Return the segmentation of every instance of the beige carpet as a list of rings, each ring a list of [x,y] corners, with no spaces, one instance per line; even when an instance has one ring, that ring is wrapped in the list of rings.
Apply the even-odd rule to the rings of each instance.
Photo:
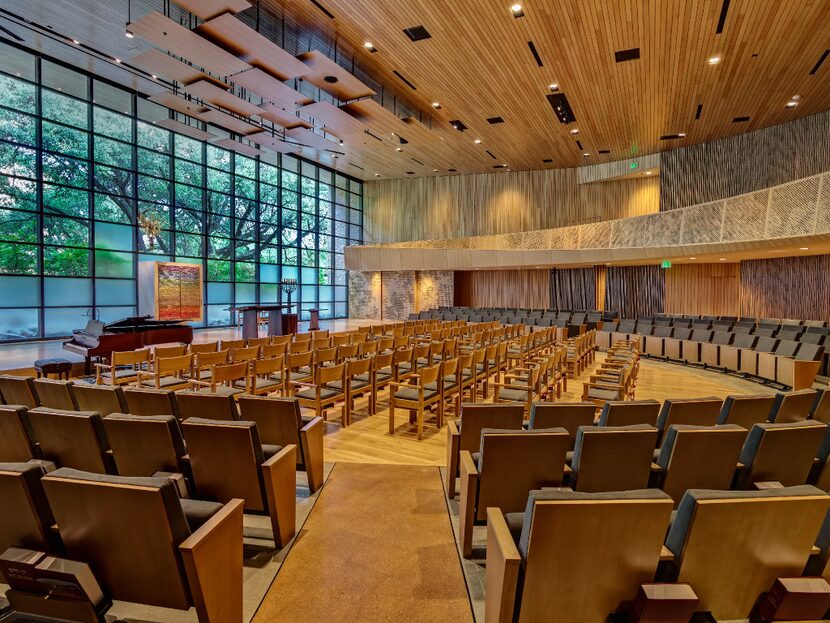
[[[255,617],[253,623],[342,621],[379,622],[399,621],[416,622],[473,622],[472,613],[445,502],[438,468],[432,467],[337,463],[310,516]]]

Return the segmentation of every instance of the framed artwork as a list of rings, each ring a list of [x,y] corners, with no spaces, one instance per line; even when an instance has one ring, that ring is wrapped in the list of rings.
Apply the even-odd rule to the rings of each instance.
[[[155,273],[156,296],[155,305],[155,318],[159,320],[179,320],[202,321],[203,317],[203,297],[202,264],[197,264],[174,262],[155,262]]]

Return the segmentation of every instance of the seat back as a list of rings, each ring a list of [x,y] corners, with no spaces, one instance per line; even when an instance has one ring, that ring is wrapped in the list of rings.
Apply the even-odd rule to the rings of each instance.
[[[42,456],[45,460],[53,461],[56,465],[105,475],[110,470],[106,454],[109,447],[103,427],[101,416],[96,412],[74,411],[64,411],[40,407],[27,412],[32,431],[40,449]]]
[[[190,608],[191,600],[185,581],[182,561],[176,548],[191,534],[174,484],[167,478],[130,478],[90,474],[70,469],[59,469],[43,478],[43,484],[69,558],[86,561],[107,595],[114,599],[180,609]]]
[[[196,354],[215,352],[217,351],[219,345],[217,340],[212,342],[202,343],[191,343],[189,346],[189,352]]]
[[[71,410],[78,410],[78,405],[74,393],[74,382],[66,380],[56,380],[44,378],[35,380],[33,383],[38,400],[41,406],[58,409]]]
[[[556,621],[587,622],[602,621],[623,602],[633,599],[641,585],[653,581],[672,508],[672,500],[661,491],[652,489],[617,493],[585,493],[561,491],[532,491],[528,499],[519,547],[524,563],[524,574],[518,623],[554,620],[551,613],[556,613]]]
[[[182,391],[176,394],[180,420],[196,417],[213,420],[232,421],[239,419],[236,406],[233,397],[220,394],[213,394]]]
[[[795,422],[802,421],[808,418],[816,399],[817,391],[810,389],[805,389],[801,390],[788,392],[780,392],[775,395],[774,402],[769,414],[769,421],[778,423]]]
[[[12,375],[0,375],[0,392],[6,404],[20,405],[32,408],[39,406],[38,398],[34,384],[34,377],[24,377]]]
[[[691,490],[683,497],[665,544],[676,555],[677,581],[691,584],[700,600],[697,609],[708,611],[718,620],[746,619],[762,592],[769,590],[776,578],[801,576],[830,505],[830,497],[812,485],[795,487],[742,492],[728,491]]]
[[[570,441],[567,431],[561,428],[543,430],[523,431],[483,429],[478,463],[479,479],[478,498],[476,516],[478,520],[486,519],[487,507],[498,507],[503,512],[520,512],[525,506],[530,491],[544,487],[559,487],[562,483],[566,454]]]
[[[817,396],[811,413],[811,418],[815,420],[830,424],[830,391],[826,390],[822,390]]]
[[[575,490],[588,492],[621,491],[647,488],[648,484],[654,452],[657,440],[657,428],[648,424],[613,427],[582,427],[578,429],[572,464],[572,468],[577,476]]]
[[[722,424],[734,424],[750,430],[754,424],[764,422],[768,420],[775,398],[771,393],[767,395],[728,395],[724,401],[717,423]]]
[[[680,424],[702,426],[713,426],[717,423],[723,404],[723,399],[716,397],[707,397],[703,398],[675,399],[668,399],[664,401],[657,421],[657,427],[661,432],[661,436],[671,425]]]
[[[299,430],[303,426],[299,401],[295,398],[278,398],[242,396],[237,401],[242,420],[255,423],[262,444],[285,446],[292,444],[297,445],[299,451],[302,445],[299,439]]]
[[[103,423],[119,475],[126,476],[148,477],[158,471],[181,472],[180,460],[187,453],[178,422],[173,415],[140,415],[112,414],[103,419]]]
[[[827,424],[810,420],[801,422],[755,424],[749,433],[740,457],[740,462],[746,466],[740,482],[741,487],[747,488],[756,482],[776,481],[786,486],[793,486],[805,483],[827,432]]]
[[[202,372],[211,370],[214,365],[225,365],[229,362],[230,350],[215,351],[200,352],[195,355],[195,363],[194,367],[196,372],[197,378],[200,378]]]
[[[126,412],[129,410],[123,389],[120,387],[110,387],[98,385],[93,385],[85,383],[78,383],[73,390],[78,404],[79,411],[86,411],[97,412],[103,417],[112,413],[117,413]]]
[[[462,403],[459,422],[460,426],[459,451],[479,452],[480,447],[482,430],[487,428],[507,430],[521,430],[524,414],[523,404],[507,404],[501,403],[497,404],[481,403]]]
[[[599,426],[604,427],[615,427],[645,424],[655,425],[661,408],[661,403],[652,399],[646,400],[622,401],[607,401],[603,406],[600,417]]]
[[[133,415],[147,416],[164,415],[179,416],[178,405],[175,392],[171,390],[139,388],[125,388],[124,393],[128,408],[128,412]]]
[[[226,350],[244,348],[247,343],[245,339],[239,339],[237,340],[221,340],[219,344],[219,350]]]
[[[179,344],[181,345],[163,346],[155,346],[153,350],[153,356],[155,360],[182,356],[188,353],[188,344]]]
[[[146,364],[150,362],[151,358],[151,352],[149,348],[127,351],[114,351],[111,353],[110,362],[113,367],[118,366],[131,366],[135,369],[144,368]]]
[[[244,421],[219,421],[193,417],[184,420],[181,425],[187,444],[197,497],[213,499],[224,503],[234,498],[244,499],[244,509],[252,511],[266,511],[267,505],[260,470],[264,458],[256,423]]]
[[[224,365],[217,365],[213,368],[213,372],[211,382],[219,385],[223,384],[232,385],[235,381],[246,380],[249,368],[249,361],[241,361],[241,362]]]
[[[668,429],[657,460],[665,475],[662,486],[663,490],[670,495],[677,505],[687,489],[707,489],[728,490],[734,478],[740,453],[747,435],[747,429],[731,424],[720,426],[703,426],[673,425]]]
[[[11,547],[20,547],[43,551],[52,551],[50,532],[54,519],[43,489],[41,481],[44,471],[42,467],[36,463],[16,462],[0,462],[0,496],[4,511],[0,513],[0,553]]]
[[[0,462],[7,463],[15,463],[28,461],[36,456],[33,435],[28,420],[27,408],[20,405],[0,405]]]
[[[560,427],[566,429],[570,437],[570,451],[574,447],[577,431],[580,426],[593,426],[596,408],[593,402],[560,403],[556,402],[544,403],[534,402],[531,407],[529,419],[529,426],[530,430]]]

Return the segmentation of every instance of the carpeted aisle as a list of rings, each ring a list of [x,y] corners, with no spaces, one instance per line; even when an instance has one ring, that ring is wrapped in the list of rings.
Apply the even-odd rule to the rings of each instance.
[[[308,520],[254,618],[254,623],[343,621],[472,622],[472,613],[446,507],[439,469],[432,467],[338,463],[334,468]]]

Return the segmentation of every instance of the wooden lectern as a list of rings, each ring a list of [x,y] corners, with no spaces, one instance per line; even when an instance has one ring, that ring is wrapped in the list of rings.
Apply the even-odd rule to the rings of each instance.
[[[278,304],[274,305],[257,305],[243,306],[234,308],[236,312],[242,313],[242,338],[247,339],[258,338],[258,317],[260,312],[268,312],[268,324],[267,335],[269,336],[286,334],[296,332],[296,314],[287,313],[283,315],[283,310],[289,310],[294,305],[286,304]],[[285,330],[290,328],[290,319],[293,315],[293,330]]]

